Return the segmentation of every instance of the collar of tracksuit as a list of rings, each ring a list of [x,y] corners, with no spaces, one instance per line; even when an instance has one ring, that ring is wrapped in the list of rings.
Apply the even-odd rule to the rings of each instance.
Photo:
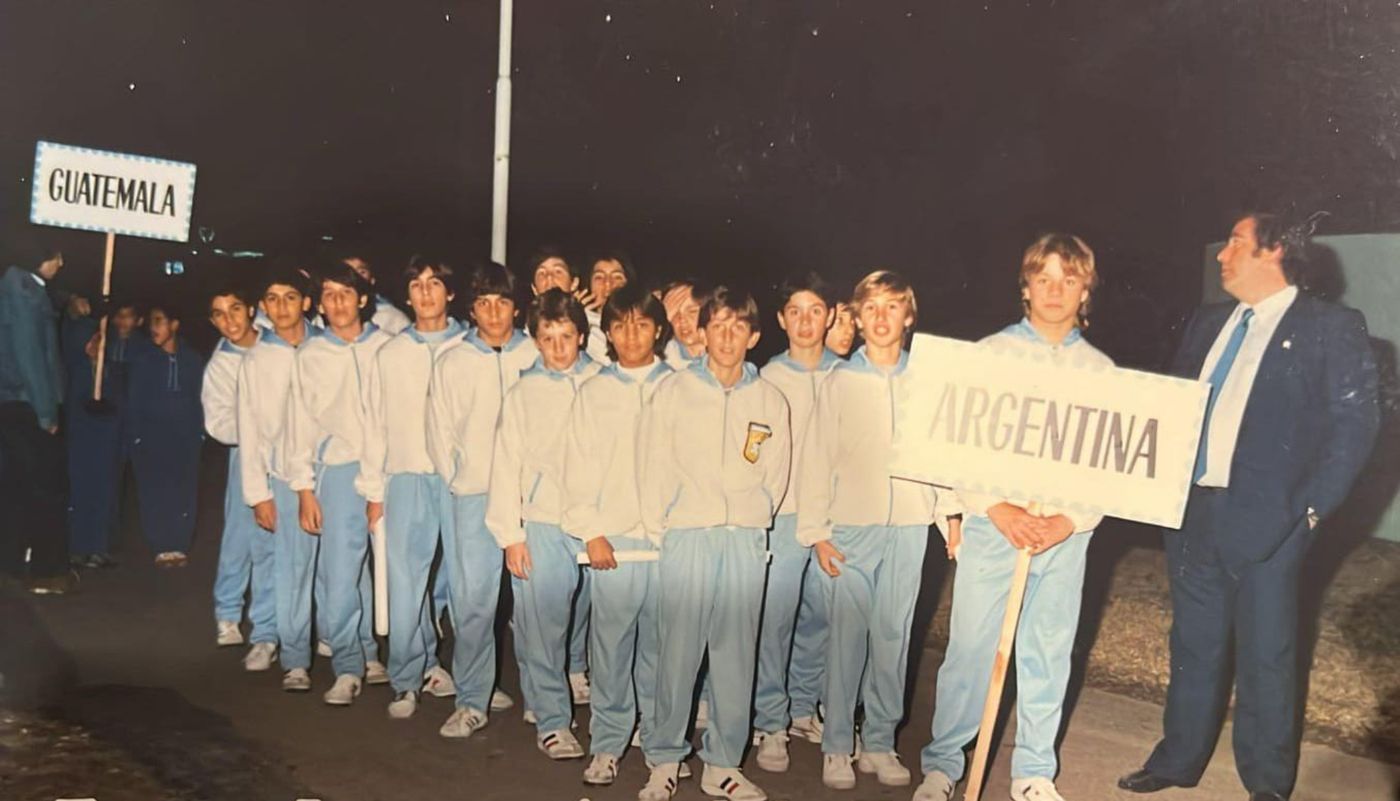
[[[862,345],[851,356],[845,364],[847,368],[862,372],[875,373],[885,373],[886,371],[880,367],[873,364],[868,357],[866,345]],[[901,349],[899,360],[891,374],[900,375],[907,367],[909,351]]]
[[[348,346],[362,342],[375,332],[379,330],[377,325],[372,322],[364,324],[361,334],[353,341],[347,342],[337,335],[333,333],[329,327],[322,329],[317,329],[314,334],[325,339],[334,344],[341,346]]]
[[[454,318],[448,318],[447,328],[440,332],[431,332],[434,338],[430,339],[412,325],[405,329],[405,333],[412,339],[421,344],[434,344],[445,341],[461,334],[464,330],[464,326]]]
[[[736,389],[757,380],[759,375],[756,367],[747,361],[743,363],[740,378],[732,387],[724,388],[709,369],[710,356],[706,355],[693,361],[686,369],[695,372],[706,382],[719,389]]]
[[[280,336],[276,334],[275,329],[269,328],[263,331],[260,341],[291,348],[296,348]],[[303,319],[303,343],[317,332],[321,330],[314,327],[307,321]]]
[[[644,378],[644,383],[650,383],[665,374],[674,371],[663,359],[656,358],[651,369]],[[604,367],[601,372],[609,372],[622,383],[634,383],[634,379],[616,362],[612,362]]]
[[[463,337],[463,342],[472,346],[483,353],[492,353],[496,350],[482,339],[476,326],[471,326]],[[503,344],[500,350],[501,353],[511,352],[530,339],[521,329],[513,329],[511,337]]]
[[[218,347],[218,351],[238,355],[246,354],[253,346],[245,347],[239,346],[225,338],[221,338]],[[255,336],[254,345],[260,340],[263,332],[259,331]]]
[[[836,354],[827,348],[823,348],[818,365],[814,368],[809,368],[792,358],[787,350],[771,358],[769,362],[781,364],[799,373],[816,372],[822,372],[828,370],[835,364],[842,360]]]
[[[1026,317],[1017,323],[1009,326],[1002,332],[1022,339],[1054,346],[1055,344],[1048,341],[1037,331]],[[1082,332],[1076,325],[1057,346],[1064,347],[1070,346],[1082,339]]]
[[[531,367],[522,373],[521,377],[532,374],[541,374],[553,380],[562,380],[578,376],[594,361],[581,349],[573,365],[568,370],[562,371],[553,370],[545,365],[542,355],[538,357]]]

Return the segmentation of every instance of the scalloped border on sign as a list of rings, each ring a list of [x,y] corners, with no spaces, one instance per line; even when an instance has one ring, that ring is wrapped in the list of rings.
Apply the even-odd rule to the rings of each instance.
[[[83,230],[170,241],[188,242],[190,225],[193,217],[194,190],[197,167],[194,163],[177,161],[148,156],[64,144],[40,140],[36,145],[31,197],[31,210],[30,221],[35,224],[47,225],[77,230]],[[108,228],[35,217],[32,212],[41,193],[41,166],[43,153],[50,149],[77,153],[116,157],[125,160],[185,168],[189,169],[188,190],[190,198],[189,208],[181,220],[184,224],[184,237],[155,236],[151,233],[121,228]]]

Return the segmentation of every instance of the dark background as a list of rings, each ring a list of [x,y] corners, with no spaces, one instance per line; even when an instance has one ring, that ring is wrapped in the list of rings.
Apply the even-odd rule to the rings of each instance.
[[[652,280],[680,273],[774,279],[794,268],[815,268],[848,284],[875,265],[896,268],[916,281],[924,330],[973,338],[1016,318],[1015,276],[1020,252],[1036,234],[1055,228],[1081,234],[1096,248],[1105,282],[1089,337],[1125,365],[1159,365],[1176,324],[1199,297],[1202,246],[1225,235],[1237,210],[1258,204],[1330,211],[1321,233],[1400,231],[1400,10],[1395,2],[1252,0],[1100,2],[1034,0],[971,2],[521,0],[516,8],[510,255],[517,264],[539,242],[563,244],[578,265],[594,247],[622,246]],[[36,139],[175,158],[199,164],[194,225],[215,229],[214,246],[300,251],[328,236],[370,242],[386,277],[414,250],[446,250],[464,260],[488,255],[497,15],[495,2],[11,2],[0,8],[0,218],[25,219]],[[191,297],[223,271],[252,269],[208,256],[208,248],[125,238],[117,246],[119,293]],[[66,282],[94,286],[103,248],[100,234],[73,233]],[[189,273],[181,279],[160,275],[160,260],[184,256]]]

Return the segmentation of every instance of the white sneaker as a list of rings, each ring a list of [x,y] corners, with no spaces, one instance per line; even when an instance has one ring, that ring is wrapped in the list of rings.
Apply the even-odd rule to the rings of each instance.
[[[240,645],[244,643],[244,638],[238,623],[233,621],[222,621],[217,621],[216,630],[216,643],[219,647]]]
[[[829,788],[841,790],[854,788],[856,781],[855,774],[851,762],[851,757],[845,754],[824,754],[822,774],[822,783]]]
[[[449,672],[440,666],[435,666],[426,673],[424,679],[423,691],[435,697],[451,697],[455,696],[456,691],[453,679]]]
[[[278,651],[277,643],[263,642],[253,644],[243,659],[244,669],[251,672],[267,671],[270,667]]]
[[[439,732],[440,736],[448,738],[466,738],[487,725],[488,720],[487,715],[473,708],[457,708],[440,728]]]
[[[398,693],[395,698],[388,706],[388,713],[391,718],[398,719],[406,719],[412,717],[418,707],[418,693],[410,690]]]
[[[364,680],[365,684],[372,685],[379,685],[388,684],[390,680],[386,665],[378,660],[367,660]]]
[[[668,801],[676,793],[678,776],[678,763],[669,763],[652,767],[648,781],[638,794],[639,801]]]
[[[554,760],[565,760],[582,758],[586,753],[576,737],[567,729],[563,729],[547,733],[537,738],[537,746],[539,750]]]
[[[1010,797],[1015,801],[1065,801],[1057,791],[1053,781],[1044,777],[1030,777],[1032,778],[1013,779],[1011,784]]]
[[[362,683],[360,678],[355,676],[346,674],[337,677],[332,687],[323,694],[323,701],[328,705],[349,706],[360,693]]]
[[[955,788],[955,784],[949,776],[939,771],[934,771],[925,775],[921,784],[915,791],[911,801],[952,801]]]
[[[290,692],[308,692],[311,688],[311,680],[306,669],[300,668],[294,668],[285,673],[281,684],[283,691]]]
[[[333,652],[328,641],[322,640],[318,640],[316,648],[316,654],[323,657],[331,657]]]
[[[707,700],[701,699],[697,704],[695,722],[695,729],[699,730],[708,727],[709,723],[709,705]]]
[[[766,793],[751,781],[737,768],[723,768],[706,764],[703,770],[700,784],[702,792],[715,797],[730,799],[734,801],[766,801],[767,797]]]
[[[814,744],[820,745],[824,731],[823,723],[819,717],[813,715],[794,718],[788,730],[790,736],[805,740]]]
[[[586,673],[579,672],[575,673],[570,673],[568,677],[572,698],[573,705],[589,705],[591,697],[591,687]]]
[[[878,782],[886,786],[907,786],[911,780],[911,774],[908,768],[903,766],[897,753],[893,752],[863,752],[857,761],[857,766],[861,773],[875,774]]]
[[[788,749],[789,735],[784,731],[778,732],[759,732],[757,740],[758,746],[756,760],[759,767],[768,772],[781,773],[788,771],[790,764]]]
[[[522,716],[523,722],[529,725],[536,725],[538,722],[538,718],[534,711],[530,709],[525,709]]]
[[[508,694],[496,688],[492,693],[489,704],[490,711],[495,712],[505,711],[513,707],[515,704],[514,700]]]
[[[583,782],[588,785],[604,786],[612,784],[616,780],[618,769],[617,757],[610,754],[600,753],[594,755],[583,773]]]

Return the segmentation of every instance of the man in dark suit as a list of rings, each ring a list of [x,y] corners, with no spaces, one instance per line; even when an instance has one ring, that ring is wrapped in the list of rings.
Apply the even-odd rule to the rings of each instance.
[[[1313,222],[1293,224],[1277,215],[1256,212],[1237,221],[1220,255],[1222,287],[1237,301],[1202,307],[1189,323],[1171,372],[1212,384],[1194,480],[1181,530],[1165,533],[1173,608],[1170,679],[1163,736],[1143,768],[1118,780],[1121,789],[1142,793],[1197,784],[1213,751],[1230,689],[1228,648],[1233,638],[1236,697],[1233,744],[1238,770],[1252,801],[1286,801],[1295,783],[1299,738],[1297,626],[1298,569],[1314,539],[1316,525],[1340,506],[1371,450],[1379,424],[1376,368],[1362,314],[1297,291]]]

